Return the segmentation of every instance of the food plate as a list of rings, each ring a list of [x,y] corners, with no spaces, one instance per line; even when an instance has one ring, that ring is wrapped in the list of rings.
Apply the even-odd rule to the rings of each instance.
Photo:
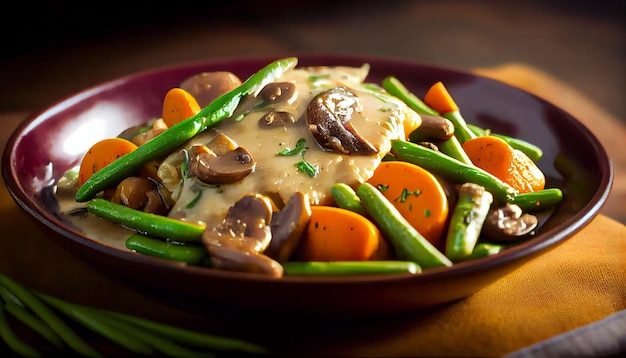
[[[610,191],[613,175],[611,164],[601,143],[581,122],[553,104],[522,90],[497,81],[458,70],[381,57],[317,54],[298,54],[298,66],[360,66],[366,63],[371,66],[367,82],[379,83],[390,74],[399,79],[415,94],[422,95],[435,82],[442,81],[455,99],[465,119],[470,123],[534,143],[543,149],[543,158],[537,163],[546,175],[546,187],[558,187],[564,192],[564,199],[545,219],[535,237],[494,256],[456,264],[448,268],[433,268],[416,275],[404,274],[339,277],[283,277],[278,279],[251,274],[213,270],[146,256],[102,245],[61,220],[47,187],[80,161],[87,147],[99,139],[113,137],[129,127],[143,124],[146,120],[160,115],[165,93],[191,75],[205,71],[231,71],[244,79],[276,59],[271,57],[225,58],[183,64],[142,72],[101,84],[65,98],[31,116],[18,127],[9,140],[3,155],[3,174],[7,187],[17,204],[39,224],[49,238],[109,275],[140,289],[150,297],[199,314],[240,314],[290,318],[315,317],[354,318],[387,315],[414,310],[466,298],[538,256],[558,246],[589,223],[598,213]]]

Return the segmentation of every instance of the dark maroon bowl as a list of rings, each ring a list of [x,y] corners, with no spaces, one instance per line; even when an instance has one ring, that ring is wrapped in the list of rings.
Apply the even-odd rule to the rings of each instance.
[[[43,227],[51,239],[108,274],[143,290],[149,296],[196,313],[239,312],[269,314],[275,317],[360,317],[385,315],[423,308],[468,297],[532,259],[558,246],[589,223],[598,213],[608,196],[613,178],[612,167],[605,151],[596,137],[579,121],[553,104],[519,89],[494,80],[459,71],[386,58],[307,54],[299,56],[299,65],[338,65],[359,66],[367,62],[372,66],[368,82],[380,83],[388,74],[397,77],[418,96],[422,96],[428,87],[437,81],[443,81],[457,102],[466,120],[497,132],[525,139],[540,146],[545,153],[539,164],[546,175],[548,186],[562,188],[565,198],[547,219],[535,237],[502,253],[488,258],[457,264],[450,268],[432,269],[417,275],[370,276],[319,278],[286,277],[278,279],[193,267],[103,246],[63,223],[55,214],[47,189],[43,190],[79,161],[89,145],[99,139],[116,135],[126,128],[160,115],[162,100],[166,91],[188,76],[202,71],[229,70],[245,78],[275,59],[267,57],[231,58],[191,63],[139,73],[99,85],[63,99],[24,121],[8,141],[2,161],[3,176],[9,191],[18,205]],[[85,127],[92,136],[87,141],[79,134]]]

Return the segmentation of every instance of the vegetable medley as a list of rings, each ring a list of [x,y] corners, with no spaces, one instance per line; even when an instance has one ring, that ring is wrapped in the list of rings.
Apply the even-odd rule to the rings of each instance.
[[[544,174],[536,164],[543,152],[531,143],[467,123],[443,82],[434,83],[422,98],[410,92],[397,77],[389,76],[379,84],[366,82],[369,66],[354,67],[330,66],[297,67],[297,58],[283,58],[269,64],[244,81],[227,71],[194,74],[164,94],[162,114],[140,126],[93,144],[78,165],[61,179],[71,189],[76,202],[85,204],[80,210],[129,229],[124,246],[137,253],[210,268],[272,276],[413,273],[492,255],[533,236],[538,227],[537,212],[548,210],[563,199],[559,188],[547,188]]]

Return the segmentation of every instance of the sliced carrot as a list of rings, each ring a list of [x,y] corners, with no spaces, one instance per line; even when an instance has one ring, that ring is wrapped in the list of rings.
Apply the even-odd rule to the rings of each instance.
[[[129,140],[119,137],[102,139],[91,146],[82,159],[79,170],[78,181],[80,186],[95,173],[120,157],[135,150],[138,146]]]
[[[329,206],[311,206],[311,216],[309,224],[294,254],[295,260],[302,261],[361,261],[371,259],[377,251],[383,238],[381,233],[374,223],[363,216],[350,210]]]
[[[435,246],[441,244],[446,228],[449,210],[449,203],[444,187],[433,174],[423,168],[407,162],[399,161],[387,161],[380,164],[368,182],[381,190],[383,194],[398,210],[407,221],[423,236]]]
[[[499,137],[491,136],[481,136],[465,141],[462,145],[464,149],[474,165],[490,173],[508,184],[514,188],[520,193],[532,192],[544,189],[545,185],[545,177],[543,173],[533,160],[521,151],[513,148],[505,141]]]
[[[458,111],[459,109],[456,103],[452,97],[449,93],[447,89],[441,81],[439,81],[432,85],[427,91],[424,97],[424,102],[433,109],[441,114],[451,112]]]
[[[162,113],[162,118],[168,128],[185,119],[193,116],[198,113],[201,109],[196,99],[187,91],[181,88],[172,88],[166,93],[163,104]]]

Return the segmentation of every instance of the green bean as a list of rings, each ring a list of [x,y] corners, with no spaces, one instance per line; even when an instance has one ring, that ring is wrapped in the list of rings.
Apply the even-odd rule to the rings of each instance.
[[[474,166],[471,160],[463,148],[456,136],[452,136],[452,137],[445,141],[437,143],[437,146],[441,152],[453,158],[458,160],[463,163],[470,166]]]
[[[109,165],[93,174],[78,190],[75,195],[76,201],[83,202],[93,198],[104,189],[114,186],[124,178],[133,174],[144,164],[151,160],[159,158],[179,147],[194,136],[233,114],[242,98],[261,89],[267,84],[279,77],[286,71],[296,66],[297,58],[291,57],[272,62],[268,65],[247,79],[242,85],[219,97],[204,108],[197,114],[178,123],[126,155],[120,157]]]
[[[460,183],[471,182],[483,186],[499,200],[504,201],[511,201],[517,194],[517,190],[491,174],[477,167],[465,164],[444,154],[418,145],[407,141],[399,140],[392,141],[392,154],[399,160],[407,161],[420,166],[449,181],[455,183]]]
[[[4,309],[17,319],[44,338],[54,346],[58,348],[63,348],[63,342],[59,336],[47,325],[40,319],[22,306],[13,302],[6,302]]]
[[[144,355],[149,355],[153,353],[152,348],[147,344],[141,341],[135,340],[130,334],[119,327],[111,328],[110,323],[103,320],[96,314],[93,313],[89,308],[78,305],[71,304],[48,295],[41,294],[37,295],[48,304],[83,326],[91,330],[115,343],[131,352]]]
[[[0,338],[5,342],[8,347],[16,353],[22,356],[29,357],[38,357],[42,354],[36,349],[24,342],[19,336],[14,333],[6,319],[4,305],[0,299]]]
[[[24,304],[11,292],[5,287],[0,284],[0,303],[3,299],[6,304],[10,303],[15,304],[24,308],[25,308]]]
[[[471,253],[460,260],[461,261],[465,261],[470,260],[477,259],[493,255],[501,252],[512,245],[506,244],[498,244],[485,242],[477,243]]]
[[[141,254],[182,262],[192,265],[198,265],[205,261],[208,257],[208,253],[204,246],[182,243],[177,243],[147,236],[139,233],[135,233],[128,237],[125,242],[125,246],[129,249]]]
[[[367,215],[361,203],[360,199],[353,188],[348,185],[344,183],[335,183],[331,188],[330,192],[338,206],[345,209],[358,213],[362,215]]]
[[[111,311],[106,311],[105,313],[117,319],[162,336],[166,338],[172,339],[178,342],[188,344],[195,347],[204,348],[222,351],[231,351],[253,353],[266,353],[266,350],[262,347],[252,343],[236,339],[224,337],[192,331],[133,316]]]
[[[462,261],[471,255],[478,240],[484,222],[486,218],[493,200],[492,194],[479,185],[472,183],[465,183],[459,187],[458,194],[458,199],[450,219],[446,240],[445,255],[454,262]]]
[[[55,313],[49,308],[34,294],[20,284],[3,274],[0,274],[0,284],[9,290],[46,323],[53,330],[60,336],[62,340],[76,352],[84,356],[95,357],[101,357],[100,353],[92,347],[85,341]]]
[[[393,248],[398,259],[404,261],[411,261],[416,263],[422,268],[428,268],[442,266],[451,266],[452,262],[424,237],[410,224],[387,198],[374,186],[366,182],[359,185],[356,191],[365,209],[384,234],[389,240]]]
[[[541,148],[527,141],[518,138],[496,133],[490,131],[473,124],[468,124],[469,129],[478,136],[487,135],[491,135],[502,139],[514,148],[519,150],[523,152],[530,158],[535,162],[539,160],[543,157],[543,152]]]
[[[118,319],[106,311],[69,303],[44,294],[39,294],[42,300],[69,316],[77,322],[126,349],[131,352],[146,355],[152,354],[155,349],[160,352],[170,356],[204,356],[212,356],[205,352],[195,352],[172,341],[149,331],[137,329],[137,327],[122,320]]]
[[[201,236],[205,229],[205,225],[197,223],[188,222],[159,215],[140,211],[100,198],[93,198],[87,204],[87,210],[91,213],[116,223],[122,224],[126,227],[151,236],[185,242],[201,242]]]
[[[215,354],[208,352],[197,352],[168,339],[148,331],[138,329],[131,325],[126,324],[126,322],[116,320],[115,318],[104,315],[99,315],[98,319],[103,321],[110,325],[111,329],[116,329],[126,334],[134,340],[148,344],[158,351],[162,353],[166,356],[177,357],[215,357]]]
[[[334,276],[357,275],[380,274],[408,273],[413,274],[421,273],[421,268],[417,263],[410,261],[383,260],[379,261],[374,260],[372,261],[339,261],[327,262],[301,261],[290,261],[282,263],[286,276]]]
[[[430,107],[406,88],[398,79],[392,76],[388,76],[382,80],[382,86],[387,92],[403,101],[405,103],[412,109],[419,114],[439,115],[439,113]]]
[[[453,112],[442,113],[441,116],[448,119],[453,122],[455,130],[455,135],[458,139],[461,144],[462,144],[469,139],[476,137],[476,135],[472,132],[467,123],[459,111],[451,111]]]
[[[521,208],[523,212],[531,212],[543,210],[554,206],[563,199],[563,194],[560,188],[548,188],[534,192],[520,193],[510,203],[516,204]]]

